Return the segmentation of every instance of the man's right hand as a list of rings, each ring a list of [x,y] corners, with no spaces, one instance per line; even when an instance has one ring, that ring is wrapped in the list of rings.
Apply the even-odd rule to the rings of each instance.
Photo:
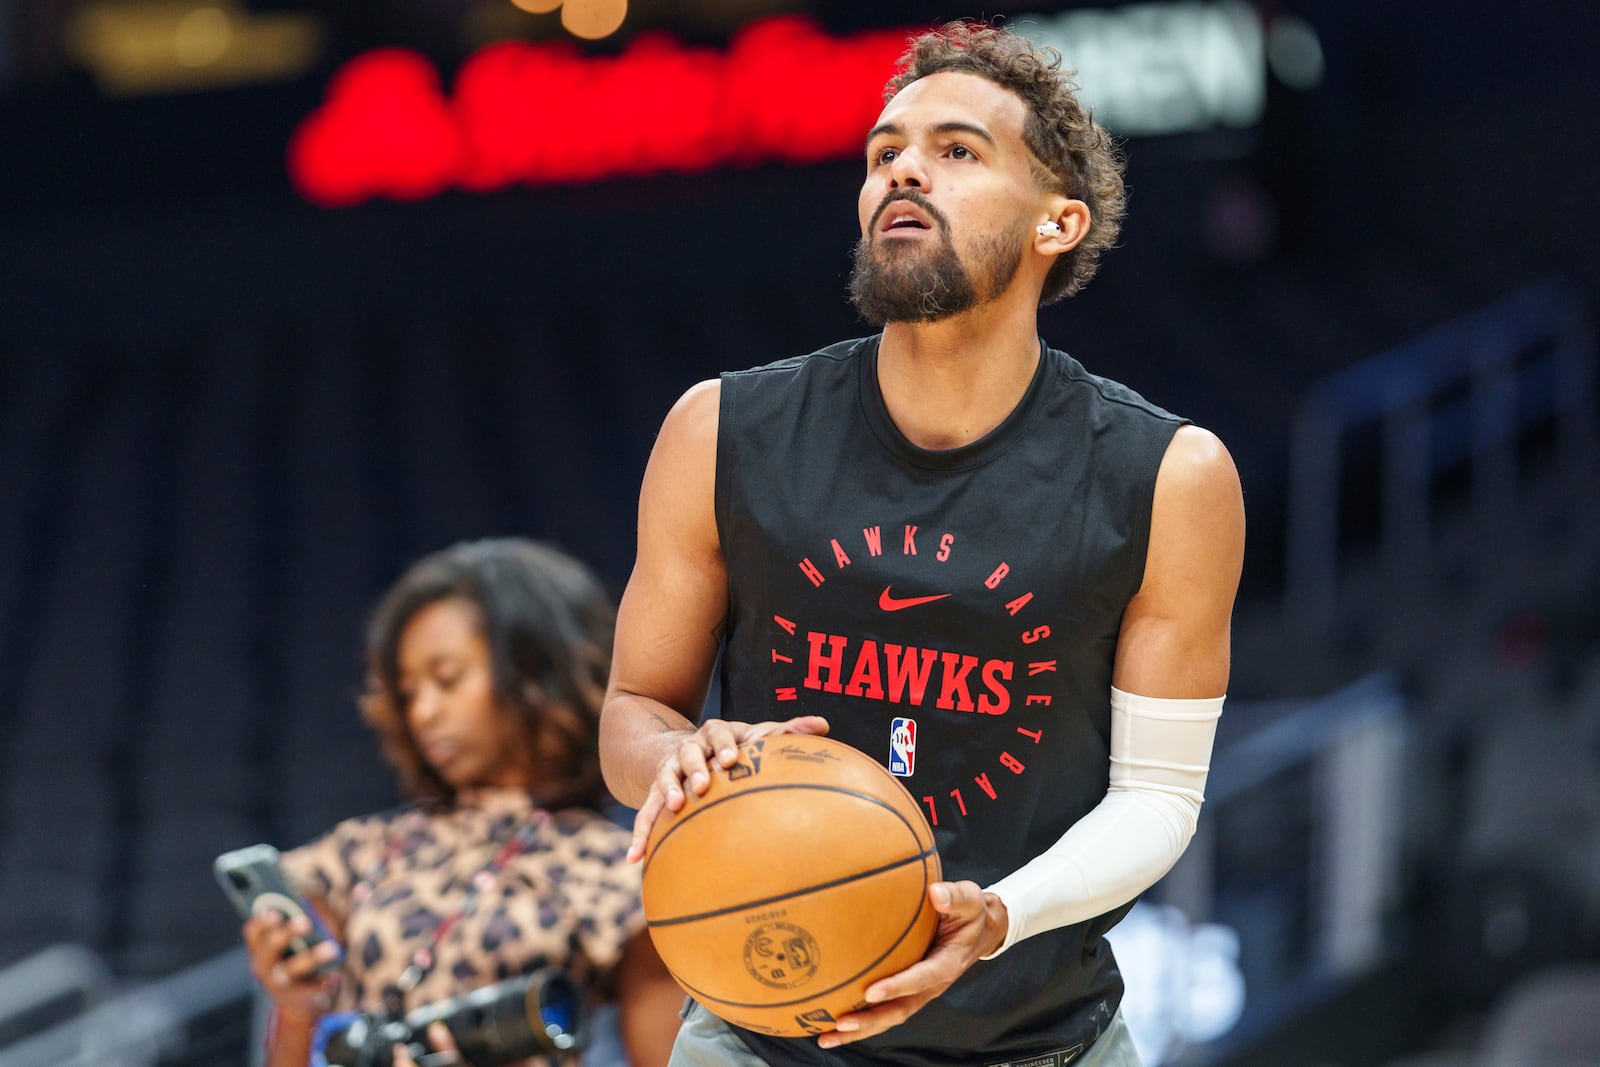
[[[658,763],[648,795],[637,811],[627,857],[630,862],[642,861],[651,829],[663,810],[675,812],[683,807],[689,795],[702,795],[709,788],[712,762],[725,768],[737,763],[739,747],[751,741],[783,733],[825,735],[829,728],[825,718],[815,715],[803,715],[780,721],[768,721],[754,724],[709,718],[695,730],[683,732],[679,743]]]

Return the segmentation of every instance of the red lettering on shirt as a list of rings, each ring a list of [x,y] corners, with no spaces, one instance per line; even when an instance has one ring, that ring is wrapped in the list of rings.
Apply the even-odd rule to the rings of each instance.
[[[843,687],[839,679],[842,668],[844,649],[848,641],[845,636],[821,634],[813,631],[808,634],[810,650],[807,676],[804,683],[807,688],[818,689],[834,693],[841,692]],[[825,681],[822,676],[825,670],[829,676]],[[822,651],[825,643],[829,651]]]
[[[864,640],[849,682],[845,688],[847,694],[881,701],[884,695],[880,674],[879,662],[876,641]]]
[[[993,715],[1006,714],[1014,700],[1007,685],[1015,677],[1015,662],[1001,659],[982,660],[971,654],[863,640],[852,654],[850,637],[812,631],[807,633],[808,655],[804,687],[897,704],[923,706],[935,663],[942,664],[937,708]],[[790,662],[774,649],[771,656],[775,662]],[[972,686],[981,679],[983,689],[975,695]]]
[[[931,649],[904,648],[896,644],[885,644],[883,648],[887,659],[888,697],[892,703],[904,703],[909,688],[910,704],[921,706],[933,663],[937,657],[936,651]]]
[[[977,699],[977,710],[980,714],[997,715],[1005,714],[1010,704],[1009,690],[1000,684],[1001,680],[1010,681],[1014,665],[1008,661],[993,659],[985,663],[981,672],[984,685],[994,695],[992,699],[989,694],[980,694]]]
[[[935,705],[942,709],[969,712],[975,709],[966,677],[979,665],[978,657],[951,652],[943,652],[940,657],[944,668],[940,696]]]
[[[1030,590],[1022,596],[1011,601],[1006,604],[1006,609],[1010,615],[1014,616],[1033,598],[1033,594]]]

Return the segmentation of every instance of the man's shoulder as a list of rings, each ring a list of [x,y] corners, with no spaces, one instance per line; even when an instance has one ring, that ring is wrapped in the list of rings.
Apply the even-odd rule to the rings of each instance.
[[[1151,401],[1133,388],[1118,380],[1091,372],[1066,352],[1047,346],[1046,350],[1054,362],[1057,374],[1070,388],[1085,392],[1097,400],[1124,410],[1132,414],[1142,415],[1162,422],[1183,423],[1188,420]]]
[[[724,371],[720,376],[723,381],[791,377],[809,369],[822,370],[848,365],[856,359],[867,346],[876,342],[879,336],[873,336],[842,340],[812,352],[783,358],[772,362],[742,369]]]

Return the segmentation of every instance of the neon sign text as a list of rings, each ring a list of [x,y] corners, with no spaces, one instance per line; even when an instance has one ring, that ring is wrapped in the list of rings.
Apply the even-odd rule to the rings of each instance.
[[[544,185],[772,162],[809,163],[858,155],[882,104],[882,89],[913,30],[887,30],[831,38],[805,19],[782,17],[755,23],[737,36],[727,51],[685,47],[662,34],[641,36],[616,58],[587,57],[568,45],[507,43],[490,46],[472,56],[457,74],[453,95],[445,97],[439,75],[423,56],[401,49],[380,49],[354,58],[331,79],[324,104],[297,128],[288,147],[289,174],[299,192],[313,203],[336,208],[378,197],[418,200],[452,189],[485,192],[519,184]]]

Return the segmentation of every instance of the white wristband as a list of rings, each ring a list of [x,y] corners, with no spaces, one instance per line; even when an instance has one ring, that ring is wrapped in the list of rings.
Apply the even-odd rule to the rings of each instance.
[[[1007,906],[1008,930],[1003,944],[984,959],[992,959],[1023,937],[1087,920],[1129,902],[1160,879],[1179,858],[1193,835],[1204,793],[1216,727],[1225,697],[1198,699],[1150,698],[1111,689],[1110,787],[1105,798],[1044,852],[988,888]]]

